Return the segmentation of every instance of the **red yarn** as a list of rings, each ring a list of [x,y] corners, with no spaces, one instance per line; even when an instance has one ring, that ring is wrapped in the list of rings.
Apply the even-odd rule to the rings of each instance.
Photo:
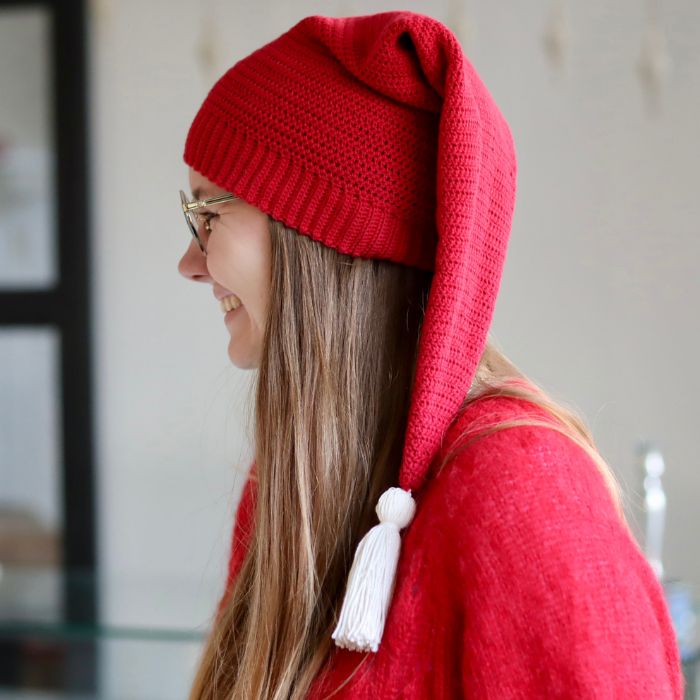
[[[185,161],[213,182],[315,240],[349,255],[390,260],[435,271],[420,338],[399,485],[406,490],[419,488],[442,437],[469,388],[485,345],[500,282],[515,203],[516,161],[512,136],[506,121],[452,32],[438,20],[408,10],[344,18],[310,16],[231,67],[213,86],[190,127],[184,151]]]

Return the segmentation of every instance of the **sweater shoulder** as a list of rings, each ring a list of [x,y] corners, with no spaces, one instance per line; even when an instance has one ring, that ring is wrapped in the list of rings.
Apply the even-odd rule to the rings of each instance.
[[[530,688],[529,697],[549,697],[568,687],[571,697],[610,697],[613,689],[627,697],[643,697],[642,688],[659,688],[657,697],[680,698],[683,683],[674,632],[662,588],[614,501],[598,465],[582,446],[549,425],[515,425],[491,433],[455,451],[461,433],[486,417],[486,422],[515,421],[538,414],[546,420],[543,408],[533,412],[526,402],[499,397],[467,411],[449,431],[442,452],[452,455],[426,488],[417,512],[423,511],[420,542],[433,541],[433,568],[443,570],[441,600],[450,600],[462,634],[464,688],[467,696],[510,697],[500,693],[513,680],[504,669],[518,668],[517,688]],[[546,673],[538,667],[542,658],[549,659]],[[487,667],[503,669],[503,673],[487,673]],[[502,652],[499,663],[490,663]],[[482,693],[488,687],[494,694]]]
[[[416,529],[422,534],[416,540],[432,539],[435,532],[441,533],[440,556],[458,581],[462,577],[472,578],[486,571],[484,561],[507,576],[526,569],[534,576],[542,575],[542,565],[554,570],[582,558],[615,558],[615,566],[632,565],[650,586],[652,574],[626,520],[619,511],[599,466],[582,446],[550,425],[519,424],[496,430],[468,444],[460,436],[475,426],[536,418],[552,422],[544,410],[517,399],[496,397],[470,409],[450,429],[441,451],[447,458],[420,494],[417,503]]]
[[[431,466],[430,481],[425,496],[432,490],[435,498],[445,498],[450,504],[450,515],[460,521],[459,510],[464,510],[472,521],[477,513],[482,522],[492,517],[504,522],[511,518],[531,520],[533,524],[562,515],[562,508],[573,509],[584,519],[620,520],[612,496],[602,472],[587,450],[557,428],[559,422],[544,409],[524,400],[508,397],[489,397],[468,407],[448,429],[438,455]]]

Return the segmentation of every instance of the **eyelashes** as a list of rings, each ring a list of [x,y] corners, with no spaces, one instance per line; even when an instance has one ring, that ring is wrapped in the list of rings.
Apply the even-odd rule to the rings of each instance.
[[[214,213],[208,212],[202,212],[197,215],[200,221],[203,222],[206,228],[209,228],[212,220],[218,218],[219,215]]]

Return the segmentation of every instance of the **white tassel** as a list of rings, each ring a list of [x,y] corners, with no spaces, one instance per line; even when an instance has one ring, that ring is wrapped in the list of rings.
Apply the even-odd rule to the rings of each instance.
[[[391,487],[382,494],[375,509],[380,522],[369,530],[358,545],[348,579],[347,587],[337,626],[332,636],[337,646],[357,651],[377,651],[383,633],[386,617],[393,593],[401,542],[399,531],[411,522],[415,514],[416,504],[409,491],[396,487]]]

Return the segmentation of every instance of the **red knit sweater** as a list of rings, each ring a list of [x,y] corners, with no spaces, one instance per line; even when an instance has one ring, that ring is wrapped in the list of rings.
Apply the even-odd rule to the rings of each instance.
[[[551,428],[517,426],[483,437],[450,461],[437,476],[433,470],[424,488],[414,494],[418,508],[414,520],[402,533],[402,546],[393,597],[378,653],[349,651],[332,645],[331,656],[311,687],[309,700],[322,700],[352,676],[332,697],[352,699],[455,699],[497,700],[547,698],[682,699],[684,685],[678,648],[662,589],[635,540],[619,522],[600,472],[581,447]],[[447,433],[440,457],[469,421],[486,411],[498,421],[523,414],[524,402],[500,396],[473,403]],[[238,506],[227,583],[233,581],[242,560],[254,502],[254,485],[249,478]]]

